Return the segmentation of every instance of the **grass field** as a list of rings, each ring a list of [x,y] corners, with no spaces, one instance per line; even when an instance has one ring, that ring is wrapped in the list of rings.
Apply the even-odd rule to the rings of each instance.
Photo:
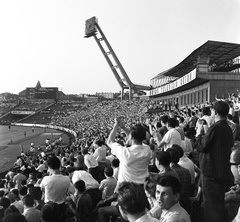
[[[21,145],[23,148],[24,152],[29,150],[30,146],[30,145],[33,141],[36,147],[40,146],[45,148],[45,140],[48,138],[53,140],[59,138],[61,134],[63,138],[63,143],[67,143],[68,141],[68,136],[62,132],[51,129],[35,128],[33,133],[31,127],[15,126],[11,126],[11,127],[10,131],[7,125],[0,125],[0,173],[3,172],[7,171],[13,164],[16,160],[16,157],[20,155],[21,151]],[[26,132],[26,136],[24,136],[24,131]]]

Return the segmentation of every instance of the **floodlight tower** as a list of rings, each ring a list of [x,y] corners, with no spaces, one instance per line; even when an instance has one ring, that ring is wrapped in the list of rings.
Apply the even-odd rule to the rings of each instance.
[[[132,90],[135,88],[133,83],[132,83],[123,67],[107,39],[100,27],[95,16],[85,21],[85,28],[86,26],[85,33],[85,37],[88,38],[93,36],[97,43],[104,56],[110,67],[122,90],[121,93],[121,97],[123,100],[124,90],[125,89],[129,89],[129,98],[131,101],[132,95]],[[124,79],[126,83],[126,85],[123,81],[118,72],[119,69]],[[111,54],[113,59],[115,63],[116,64],[113,64],[110,58]],[[103,46],[103,41],[107,47],[107,51]],[[100,37],[95,36],[99,33]]]

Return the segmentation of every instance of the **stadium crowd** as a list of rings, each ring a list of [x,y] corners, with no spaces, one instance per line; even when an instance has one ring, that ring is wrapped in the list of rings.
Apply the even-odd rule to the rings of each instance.
[[[0,221],[7,222],[19,221],[37,222],[42,221],[51,222],[78,221],[85,222],[124,221],[137,222],[148,221],[175,222],[202,221],[240,221],[239,205],[240,201],[240,132],[238,111],[239,107],[239,97],[232,95],[226,99],[216,99],[215,103],[188,107],[169,106],[158,112],[149,113],[147,107],[158,109],[160,105],[156,102],[142,101],[109,101],[92,104],[80,110],[70,112],[68,116],[56,115],[52,118],[51,124],[66,127],[73,130],[77,133],[77,138],[70,138],[68,145],[62,145],[62,141],[54,142],[49,141],[44,150],[37,150],[33,152],[21,153],[14,165],[0,181]],[[199,216],[200,209],[204,209],[204,217]]]

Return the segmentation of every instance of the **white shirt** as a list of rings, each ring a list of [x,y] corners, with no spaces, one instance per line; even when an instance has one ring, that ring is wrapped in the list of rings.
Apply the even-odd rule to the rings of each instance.
[[[148,168],[150,162],[151,152],[150,147],[146,145],[133,145],[130,147],[124,147],[117,143],[113,143],[111,146],[111,150],[114,155],[118,158],[120,162],[119,169],[118,182],[128,181],[137,183],[142,184],[144,183],[146,177],[149,175]]]
[[[173,128],[169,130],[168,131],[164,136],[161,142],[165,142],[164,147],[164,151],[165,151],[169,148],[171,148],[173,144],[177,144],[177,145],[181,146],[181,136],[179,132],[174,128]]]
[[[96,160],[100,162],[101,161],[105,161],[106,159],[106,147],[104,146],[100,146],[102,147],[98,147],[95,151],[93,155],[94,156]]]
[[[174,205],[168,210],[163,210],[161,217],[159,221],[162,222],[191,222],[190,218],[188,214],[185,209],[180,206],[179,202]]]
[[[159,220],[150,216],[149,214],[146,214],[136,220],[135,222],[159,222]]]
[[[85,155],[84,156],[84,163],[87,167],[89,169],[90,168],[94,168],[98,166],[98,162],[97,161],[94,157],[93,155],[87,154]]]
[[[45,197],[44,202],[47,203],[48,201],[52,201],[58,204],[62,204],[65,201],[67,192],[71,192],[74,193],[74,188],[70,181],[70,179],[68,176],[64,176],[60,174],[54,174],[56,175],[46,176],[44,177],[40,185],[40,189],[44,189],[45,195]]]
[[[85,182],[86,190],[97,188],[99,188],[99,184],[98,181],[93,178],[91,174],[83,170],[76,170],[78,171],[74,171],[72,178],[72,180],[73,184],[77,182],[79,180],[83,180]]]

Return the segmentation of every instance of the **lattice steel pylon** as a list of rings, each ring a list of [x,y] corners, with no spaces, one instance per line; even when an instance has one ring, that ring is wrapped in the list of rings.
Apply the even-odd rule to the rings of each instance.
[[[138,92],[142,90],[150,90],[151,88],[150,86],[146,86],[134,84],[131,81],[126,72],[115,53],[108,41],[106,37],[100,27],[95,16],[85,21],[85,35],[84,37],[88,38],[93,36],[97,43],[106,60],[114,75],[122,90],[121,91],[121,97],[123,100],[124,90],[125,89],[129,89],[129,98],[131,101],[132,97],[132,92]],[[103,44],[103,43],[105,43],[105,48]],[[112,59],[109,59],[111,55]],[[126,84],[124,82],[125,80]]]

